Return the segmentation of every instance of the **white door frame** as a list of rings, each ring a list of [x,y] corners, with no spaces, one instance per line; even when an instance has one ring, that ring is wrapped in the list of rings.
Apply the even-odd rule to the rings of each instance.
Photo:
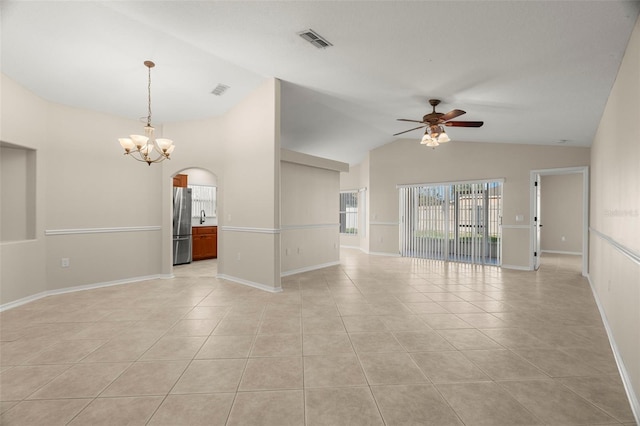
[[[534,222],[534,217],[536,217],[537,203],[536,195],[537,189],[535,186],[537,176],[573,174],[582,174],[583,208],[583,231],[582,254],[582,275],[586,277],[588,273],[589,257],[589,236],[588,232],[589,224],[589,166],[548,169],[530,170],[530,244],[529,269],[534,271],[535,265],[535,259],[534,252],[536,251],[537,239],[536,235],[537,229],[537,223]]]

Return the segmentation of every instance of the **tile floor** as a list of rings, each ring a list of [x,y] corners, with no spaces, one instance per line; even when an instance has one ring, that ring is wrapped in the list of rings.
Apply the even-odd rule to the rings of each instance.
[[[1,424],[6,425],[392,425],[506,425],[635,424],[589,285],[579,274],[579,257],[546,255],[542,268],[535,273],[404,258],[375,257],[344,249],[340,266],[283,278],[284,293],[272,294],[215,279],[216,261],[203,261],[175,268],[176,279],[142,282],[48,297],[1,313],[0,376]]]

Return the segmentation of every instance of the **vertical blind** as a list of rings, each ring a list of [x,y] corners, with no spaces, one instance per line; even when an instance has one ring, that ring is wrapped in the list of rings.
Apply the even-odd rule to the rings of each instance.
[[[217,188],[213,186],[193,185],[188,185],[188,187],[192,189],[192,217],[200,217],[202,211],[204,211],[206,217],[216,217],[216,190]]]
[[[449,184],[399,186],[400,214],[400,252],[401,256],[455,261],[478,264],[492,264],[499,265],[501,261],[501,231],[502,181],[486,181]]]

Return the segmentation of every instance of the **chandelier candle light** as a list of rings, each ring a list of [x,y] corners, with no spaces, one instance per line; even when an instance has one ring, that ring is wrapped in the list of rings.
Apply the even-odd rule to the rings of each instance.
[[[166,159],[170,159],[170,155],[173,151],[175,147],[172,140],[162,138],[156,139],[154,136],[154,129],[151,123],[151,69],[156,65],[151,61],[145,61],[144,64],[148,69],[148,113],[146,126],[144,128],[144,135],[132,135],[128,138],[119,138],[119,142],[125,151],[124,155],[129,155],[137,161],[145,162],[149,164],[162,162]]]

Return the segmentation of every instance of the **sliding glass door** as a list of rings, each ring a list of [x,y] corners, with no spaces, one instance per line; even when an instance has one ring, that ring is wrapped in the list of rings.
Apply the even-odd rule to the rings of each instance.
[[[502,181],[478,181],[447,184],[399,185],[400,213],[400,252],[402,256],[455,261],[478,264],[488,264],[499,265],[501,261],[501,229]]]

